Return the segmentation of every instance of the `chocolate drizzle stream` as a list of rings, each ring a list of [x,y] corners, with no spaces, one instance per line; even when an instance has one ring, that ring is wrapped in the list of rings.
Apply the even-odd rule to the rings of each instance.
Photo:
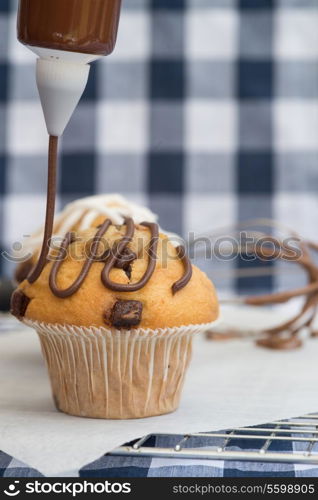
[[[50,248],[50,241],[52,236],[53,230],[54,217],[56,193],[56,183],[57,161],[58,141],[58,137],[54,136],[50,136],[49,139],[48,164],[47,198],[46,212],[45,227],[42,246],[38,261],[34,268],[27,277],[27,280],[31,283],[35,282],[38,278],[47,262],[47,259]]]
[[[130,269],[125,269],[126,259],[129,265],[134,258],[133,252],[128,259],[126,254],[128,244],[133,240],[135,228],[132,218],[125,218],[126,232],[122,239],[111,250],[106,252],[103,257],[97,255],[100,241],[112,223],[110,219],[105,220],[97,232],[93,240],[88,257],[84,263],[78,276],[72,284],[66,289],[59,288],[57,284],[58,274],[62,264],[67,255],[67,249],[75,240],[75,234],[71,232],[67,233],[61,245],[56,259],[51,268],[49,279],[49,285],[53,294],[60,298],[69,297],[78,291],[88,274],[93,262],[100,262],[103,258],[105,265],[101,274],[101,280],[106,287],[114,291],[120,291],[131,292],[139,290],[146,285],[155,271],[159,236],[159,229],[157,224],[153,223],[143,222],[142,226],[149,228],[151,235],[148,251],[148,266],[143,276],[138,283],[115,283],[110,278],[110,272],[115,267],[123,267],[129,280]],[[28,283],[34,283],[39,277],[48,260],[49,249],[53,231],[56,189],[58,137],[50,136],[49,141],[48,168],[47,197],[45,226],[42,247],[38,261],[34,268],[27,277]],[[192,267],[183,247],[178,247],[177,252],[184,265],[185,271],[181,279],[172,285],[173,294],[177,292],[187,285],[192,275]]]

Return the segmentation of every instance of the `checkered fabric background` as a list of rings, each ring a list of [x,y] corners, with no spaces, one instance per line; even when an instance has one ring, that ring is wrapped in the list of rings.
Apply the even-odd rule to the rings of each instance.
[[[248,462],[228,460],[189,459],[179,458],[150,457],[135,456],[129,457],[106,454],[79,470],[69,471],[59,474],[59,476],[90,478],[94,477],[107,478],[140,477],[318,477],[318,467],[314,464],[255,462]],[[41,477],[42,473],[31,468],[27,465],[0,451],[0,477]],[[273,453],[304,454],[308,446],[308,441],[272,441],[267,451]],[[259,451],[260,447],[264,445],[264,441],[249,439],[232,439],[226,446],[226,451]],[[174,448],[183,436],[173,435],[152,435],[142,446],[151,447]],[[196,437],[194,442],[192,437],[184,444],[184,448],[194,447],[201,450],[214,449],[224,444],[224,438]],[[302,434],[284,433],[283,437],[293,437],[310,439],[316,435],[317,428],[313,425],[305,428],[313,434]],[[262,424],[254,428],[273,428],[273,424]],[[288,429],[288,419],[282,422],[282,428]],[[311,451],[313,455],[317,454],[317,442]],[[251,435],[250,431],[239,431],[243,434]],[[231,430],[223,432],[230,434]],[[132,445],[136,440],[127,444]]]
[[[148,205],[161,216],[161,226],[185,235],[191,230],[200,232],[231,224],[239,220],[259,216],[273,217],[308,236],[316,233],[318,204],[318,0],[124,0],[117,47],[113,55],[93,64],[86,92],[66,131],[62,144],[58,204],[59,208],[74,198],[95,193],[119,192],[138,202]],[[16,1],[0,0],[0,233],[2,250],[40,225],[43,220],[45,196],[47,137],[36,89],[34,74],[35,56],[15,40]],[[244,282],[229,278],[216,285],[243,286]],[[12,270],[6,261],[2,261],[1,272],[8,274]],[[265,278],[266,285],[273,286],[273,280]]]

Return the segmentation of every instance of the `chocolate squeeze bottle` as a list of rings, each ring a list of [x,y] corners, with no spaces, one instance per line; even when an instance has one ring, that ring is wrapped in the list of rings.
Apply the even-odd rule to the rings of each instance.
[[[50,135],[61,136],[86,86],[89,72],[89,63],[101,57],[109,54],[113,51],[116,41],[121,5],[121,0],[20,0],[19,5],[17,28],[19,41],[24,44],[38,56],[36,72],[36,79],[48,131]]]
[[[117,34],[120,12],[121,0],[20,0],[19,5],[17,28],[19,41],[26,45],[38,56],[36,70],[36,79],[49,137],[48,172],[46,215],[42,248],[37,263],[26,279],[31,283],[37,280],[47,262],[50,249],[50,243],[53,231],[56,194],[56,184],[58,139],[62,134],[85,88],[88,78],[90,68],[89,63],[104,55],[110,54],[114,48]]]

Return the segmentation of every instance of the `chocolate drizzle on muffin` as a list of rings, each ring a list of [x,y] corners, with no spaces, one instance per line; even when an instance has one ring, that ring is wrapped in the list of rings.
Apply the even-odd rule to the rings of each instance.
[[[121,253],[119,257],[117,259],[115,263],[114,267],[119,269],[123,269],[128,279],[131,279],[132,267],[132,262],[137,259],[137,255],[131,250],[127,247],[121,252]]]
[[[178,257],[180,258],[184,266],[184,273],[181,279],[174,283],[172,287],[173,294],[177,293],[180,290],[186,286],[190,280],[192,276],[192,267],[191,262],[187,255],[186,254],[185,248],[182,246],[178,246],[176,250],[177,250]]]
[[[141,289],[148,283],[154,272],[156,267],[158,241],[159,239],[159,229],[157,224],[153,223],[144,222],[140,225],[150,229],[151,235],[148,250],[148,263],[146,271],[140,280],[135,283],[116,283],[110,279],[110,272],[114,267],[123,269],[130,280],[131,274],[131,264],[137,257],[135,253],[129,249],[128,244],[132,241],[135,230],[135,226],[132,218],[125,218],[126,231],[122,239],[113,246],[111,250],[105,253],[105,264],[101,274],[101,280],[105,287],[113,291],[122,292],[133,292]],[[58,273],[67,254],[67,249],[75,240],[74,233],[67,233],[61,245],[56,261],[53,263],[49,278],[49,285],[53,294],[60,298],[65,298],[70,296],[77,292],[83,283],[93,263],[101,260],[98,251],[101,240],[112,223],[108,218],[101,226],[94,237],[88,256],[82,267],[80,273],[76,279],[68,288],[64,289],[59,288],[57,284]],[[187,285],[192,275],[192,267],[183,247],[177,247],[177,253],[184,266],[184,275],[172,287],[173,293],[177,292]]]
[[[88,256],[82,267],[80,274],[72,284],[67,289],[60,289],[57,284],[57,277],[61,266],[66,256],[69,245],[75,241],[75,235],[71,232],[67,233],[61,245],[57,258],[52,267],[49,278],[49,285],[53,294],[60,298],[65,298],[70,296],[77,292],[86,278],[91,267],[95,260],[99,260],[97,254],[100,240],[111,224],[111,220],[107,219],[98,231],[95,236]]]
[[[116,264],[122,253],[132,239],[134,234],[134,224],[132,220],[127,218],[125,221],[127,225],[126,233],[123,238],[113,250],[109,259],[107,260],[101,276],[102,281],[105,287],[117,292],[131,292],[139,290],[147,284],[153,274],[156,266],[157,252],[159,233],[158,225],[154,223],[143,222],[141,225],[149,228],[151,232],[151,238],[148,250],[148,265],[146,271],[140,281],[136,283],[127,283],[129,284],[116,283],[111,280],[109,275],[112,269]]]

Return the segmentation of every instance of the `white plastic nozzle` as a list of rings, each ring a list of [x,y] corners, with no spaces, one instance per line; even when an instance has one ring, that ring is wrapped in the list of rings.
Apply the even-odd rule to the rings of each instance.
[[[47,128],[49,134],[55,136],[61,136],[71,117],[85,89],[87,83],[90,67],[88,64],[60,59],[41,59],[37,59],[36,76],[37,85],[45,119]]]

